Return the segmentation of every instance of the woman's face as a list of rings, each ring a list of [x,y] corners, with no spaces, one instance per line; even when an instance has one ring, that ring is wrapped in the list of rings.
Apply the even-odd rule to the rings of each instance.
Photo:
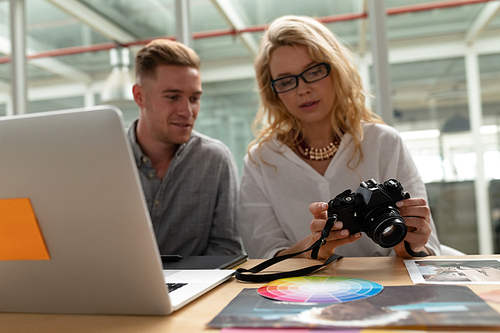
[[[282,93],[277,95],[290,113],[299,120],[303,127],[319,124],[329,124],[330,114],[332,110],[335,98],[332,78],[331,73],[326,77],[318,81],[310,83],[306,83],[302,78],[298,78],[298,85],[295,89]],[[270,71],[273,80],[292,75],[298,75],[318,63],[310,57],[306,47],[302,45],[294,46],[281,46],[272,52],[270,59]]]

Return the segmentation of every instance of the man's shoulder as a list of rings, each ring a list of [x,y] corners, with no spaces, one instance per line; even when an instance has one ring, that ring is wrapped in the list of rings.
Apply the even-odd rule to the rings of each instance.
[[[208,136],[193,130],[191,136],[190,140],[189,145],[192,145],[192,149],[201,152],[205,154],[222,155],[231,155],[230,149],[221,141],[217,139]]]
[[[207,168],[213,168],[220,169],[221,166],[226,166],[221,169],[228,169],[236,170],[237,166],[233,155],[229,148],[221,141],[198,132],[193,131],[183,158],[186,163],[197,165],[203,165]]]

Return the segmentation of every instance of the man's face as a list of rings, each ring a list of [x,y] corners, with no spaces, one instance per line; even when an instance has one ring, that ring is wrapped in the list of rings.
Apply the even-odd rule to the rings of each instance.
[[[140,109],[139,125],[141,129],[147,129],[147,134],[152,140],[161,142],[165,144],[181,144],[188,141],[200,108],[200,99],[202,94],[200,73],[196,68],[166,65],[162,65],[156,68],[156,77],[152,78],[142,78],[138,85],[134,85],[134,98]]]

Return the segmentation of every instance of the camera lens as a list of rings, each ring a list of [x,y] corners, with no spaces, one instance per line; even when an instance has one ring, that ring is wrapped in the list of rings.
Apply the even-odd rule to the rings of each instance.
[[[390,237],[390,235],[394,233],[395,227],[392,225],[388,227],[383,230],[382,235],[384,237]]]
[[[406,235],[407,231],[404,222],[401,218],[395,218],[384,221],[380,227],[381,231],[375,230],[374,237],[374,241],[383,247],[387,248],[392,247],[398,244],[403,240]],[[389,226],[385,227],[386,224],[390,224]]]
[[[369,237],[371,237],[374,242],[385,248],[390,248],[400,243],[406,235],[407,229],[403,219],[397,210],[391,207],[382,211],[372,212],[371,216],[369,229],[367,233]]]

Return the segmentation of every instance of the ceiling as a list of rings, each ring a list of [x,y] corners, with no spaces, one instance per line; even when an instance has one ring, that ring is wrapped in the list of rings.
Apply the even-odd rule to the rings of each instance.
[[[119,44],[131,47],[131,60],[138,48],[150,39],[161,37],[176,37],[176,0],[25,0],[29,88],[33,90],[51,87],[55,97],[65,84],[82,83],[89,85],[101,83],[111,70],[109,49]],[[461,100],[466,101],[466,80],[463,51],[469,45],[484,43],[484,51],[496,40],[500,46],[500,28],[499,1],[450,1],[386,0],[387,32],[391,66],[390,70],[394,106],[403,122],[428,117],[434,104],[455,108]],[[233,92],[247,90],[253,79],[252,61],[265,25],[280,16],[287,14],[307,15],[319,18],[352,49],[359,59],[370,54],[370,30],[366,14],[366,2],[362,0],[316,0],[312,1],[294,0],[190,0],[190,20],[193,37],[193,47],[202,59],[202,75],[206,90],[214,94],[231,88]],[[492,106],[492,112],[499,112],[500,88],[500,51],[493,49],[480,54],[480,68],[484,103]],[[9,57],[10,51],[9,22],[9,1],[0,1],[0,93],[8,94],[11,80]],[[251,31],[244,33],[231,33],[232,30]],[[61,99],[72,98],[62,94]]]

